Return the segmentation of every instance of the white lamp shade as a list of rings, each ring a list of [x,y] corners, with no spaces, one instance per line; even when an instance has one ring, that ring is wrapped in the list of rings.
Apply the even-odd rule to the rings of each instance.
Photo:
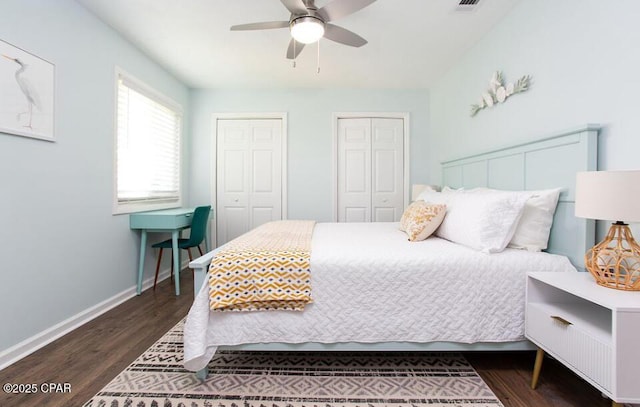
[[[578,172],[576,177],[575,216],[585,218],[629,222],[640,222],[640,170],[630,170],[628,171],[604,171]]]
[[[291,34],[296,41],[305,44],[309,44],[317,41],[323,37],[325,30],[324,23],[316,18],[307,16],[296,19],[293,21],[290,28]]]

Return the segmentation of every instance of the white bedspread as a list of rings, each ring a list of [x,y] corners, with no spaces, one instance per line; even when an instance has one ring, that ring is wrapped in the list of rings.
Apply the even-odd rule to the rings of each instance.
[[[398,230],[398,223],[318,223],[314,229],[311,258],[312,294],[314,301],[302,312],[280,311],[233,313],[210,313],[209,309],[206,283],[197,296],[187,318],[184,333],[185,368],[195,371],[204,368],[216,351],[217,346],[267,342],[299,343],[308,342],[332,343],[341,342],[427,342],[442,341],[468,343],[483,342],[510,342],[524,339],[525,276],[527,271],[576,271],[566,257],[511,249],[495,254],[486,254],[434,237],[421,242],[408,242],[406,234]]]

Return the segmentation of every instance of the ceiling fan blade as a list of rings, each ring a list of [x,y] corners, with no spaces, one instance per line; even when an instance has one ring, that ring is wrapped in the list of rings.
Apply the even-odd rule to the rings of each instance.
[[[352,32],[344,28],[331,24],[325,24],[325,29],[324,38],[346,45],[356,47],[360,47],[367,44],[367,40]]]
[[[271,22],[263,22],[244,24],[231,26],[230,29],[231,31],[252,30],[271,29],[284,28],[289,27],[289,21],[273,21]]]
[[[292,14],[297,15],[303,15],[308,13],[308,11],[303,0],[281,0],[282,3]]]
[[[299,55],[303,48],[304,48],[305,44],[296,41],[292,38],[289,44],[287,52],[287,59],[294,59]],[[295,44],[295,55],[294,52],[294,42]]]
[[[344,17],[362,9],[376,1],[377,0],[333,0],[332,2],[317,10],[317,14],[327,22],[335,20]]]

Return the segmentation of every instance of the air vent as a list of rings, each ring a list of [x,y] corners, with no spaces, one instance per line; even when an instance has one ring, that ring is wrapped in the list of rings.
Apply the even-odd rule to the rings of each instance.
[[[455,11],[468,12],[475,11],[479,6],[480,0],[459,0],[459,1],[455,9]]]

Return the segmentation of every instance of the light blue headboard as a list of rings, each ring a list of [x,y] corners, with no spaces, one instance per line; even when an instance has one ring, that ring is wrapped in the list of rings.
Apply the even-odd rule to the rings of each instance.
[[[485,187],[508,190],[534,190],[561,187],[562,191],[555,215],[547,252],[567,256],[578,269],[584,270],[584,253],[595,244],[595,221],[574,217],[575,193],[575,174],[579,171],[597,170],[597,137],[600,125],[589,124],[577,128],[560,132],[535,141],[461,158],[442,162],[443,185],[455,188]]]

